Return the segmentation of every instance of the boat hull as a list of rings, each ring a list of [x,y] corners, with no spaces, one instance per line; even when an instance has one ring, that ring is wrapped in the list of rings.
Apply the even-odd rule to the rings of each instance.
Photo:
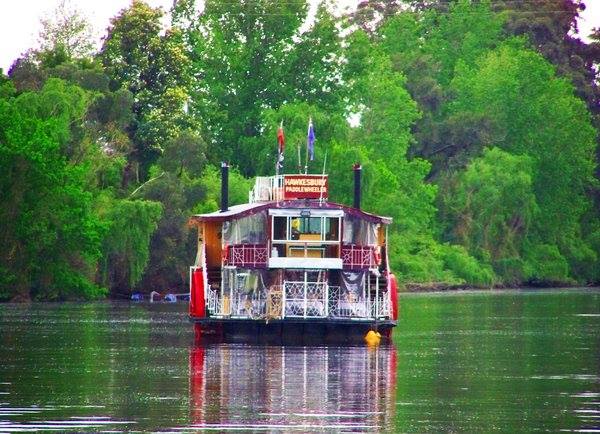
[[[373,330],[378,331],[382,336],[382,341],[390,341],[392,329],[396,324],[395,320],[365,321],[320,319],[296,319],[270,320],[203,318],[192,318],[191,320],[194,324],[196,342],[224,342],[302,345],[335,344],[359,344],[364,343],[364,338],[368,331]]]

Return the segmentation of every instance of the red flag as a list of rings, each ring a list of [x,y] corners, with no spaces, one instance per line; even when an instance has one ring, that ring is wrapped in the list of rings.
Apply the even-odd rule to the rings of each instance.
[[[279,127],[277,132],[278,150],[279,154],[283,154],[284,153],[285,139],[283,129],[283,121],[281,121],[281,123]]]

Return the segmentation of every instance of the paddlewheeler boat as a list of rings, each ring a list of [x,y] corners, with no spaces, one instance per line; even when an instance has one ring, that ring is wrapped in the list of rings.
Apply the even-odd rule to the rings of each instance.
[[[370,330],[376,331],[385,339],[389,339],[397,318],[398,310],[396,282],[388,263],[387,228],[392,219],[368,213],[360,209],[360,188],[361,166],[354,166],[354,204],[349,206],[328,201],[328,175],[289,174],[257,178],[247,204],[228,206],[228,165],[222,163],[221,209],[211,213],[192,216],[188,222],[198,230],[198,247],[195,263],[190,269],[190,319],[194,323],[196,340],[209,339],[228,342],[325,343],[361,342]]]

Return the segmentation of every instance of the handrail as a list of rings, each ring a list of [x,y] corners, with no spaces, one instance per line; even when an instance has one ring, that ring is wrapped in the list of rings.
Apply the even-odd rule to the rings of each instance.
[[[368,296],[364,298],[360,296],[354,296],[338,286],[331,286],[325,282],[285,281],[283,285],[277,285],[265,290],[249,293],[235,289],[229,294],[224,296],[216,290],[209,288],[207,302],[207,310],[211,316],[225,317],[232,316],[238,318],[256,319],[317,318],[368,320],[387,318],[391,318],[391,306],[388,292],[380,293],[378,297]]]
[[[342,244],[341,255],[344,269],[353,268],[368,269],[373,268],[379,265],[376,259],[376,246],[366,245]]]
[[[267,244],[235,244],[227,246],[226,265],[232,266],[251,267],[266,267],[269,258]]]
[[[263,177],[256,177],[255,184],[249,193],[249,203],[276,201],[278,202],[283,200],[283,189],[284,175],[277,175],[279,176]]]

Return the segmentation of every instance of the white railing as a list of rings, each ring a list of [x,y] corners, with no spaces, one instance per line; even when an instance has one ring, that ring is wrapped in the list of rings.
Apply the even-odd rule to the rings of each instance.
[[[266,313],[266,302],[267,298],[266,294],[262,291],[248,293],[239,291],[233,293],[232,306],[232,310],[231,315],[238,317],[245,317],[255,319],[264,317]]]
[[[249,193],[249,202],[253,203],[257,202],[282,201],[284,196],[283,192],[284,180],[283,174],[278,176],[264,177],[256,177],[255,184],[251,191]]]
[[[344,269],[357,269],[355,268],[364,269],[376,267],[375,254],[375,246],[368,246],[349,244],[342,244],[341,257]]]
[[[330,286],[329,307],[330,314],[332,317],[345,318],[363,318],[368,317],[367,313],[370,312],[369,301],[368,299],[364,299],[346,291],[342,291],[339,286]]]
[[[237,318],[256,319],[310,318],[331,318],[376,319],[391,318],[390,298],[387,292],[380,293],[378,297],[372,296],[368,298],[357,296],[336,286],[330,286],[324,282],[284,281],[283,286],[272,287],[271,290],[250,292],[234,289],[223,296],[213,289],[209,289],[207,301],[208,312],[213,316],[229,316]]]
[[[379,318],[390,317],[391,315],[390,299],[387,293],[383,293],[377,298],[376,298],[370,302],[370,307],[369,311],[370,313],[370,317],[375,318]]]
[[[301,317],[305,318],[312,317],[328,317],[328,312],[327,296],[328,288],[327,283],[323,282],[284,281],[284,317]]]
[[[227,254],[226,265],[244,267],[265,267],[268,262],[268,253],[266,244],[237,244],[233,245],[227,246]]]
[[[213,315],[218,315],[229,314],[222,311],[222,307],[221,298],[218,292],[212,289],[208,289],[208,294],[207,305],[209,313]]]

